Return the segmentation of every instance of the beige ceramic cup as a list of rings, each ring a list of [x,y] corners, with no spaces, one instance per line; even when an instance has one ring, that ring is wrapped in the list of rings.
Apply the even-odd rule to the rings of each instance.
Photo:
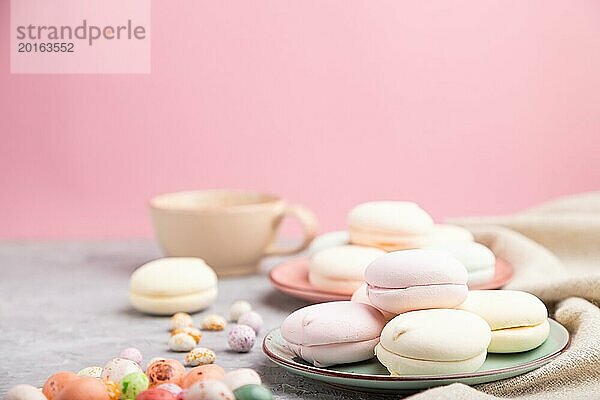
[[[256,271],[261,258],[270,255],[290,255],[305,249],[316,235],[318,230],[318,221],[312,212],[302,205],[289,205],[279,197],[267,194],[249,191],[227,190],[207,190],[170,193],[157,196],[150,201],[151,214],[157,238],[167,256],[191,256],[203,258],[220,276],[249,274]],[[279,226],[286,216],[292,216],[300,222],[304,230],[304,237],[299,245],[292,247],[280,247],[275,244],[276,234]]]

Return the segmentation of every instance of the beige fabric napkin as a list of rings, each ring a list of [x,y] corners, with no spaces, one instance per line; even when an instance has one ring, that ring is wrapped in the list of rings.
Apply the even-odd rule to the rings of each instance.
[[[570,348],[563,354],[542,368],[517,377],[473,387],[457,384],[428,390],[412,397],[416,400],[445,399],[489,399],[507,397],[523,399],[583,399],[600,398],[600,283],[600,192],[594,192],[559,199],[514,215],[495,217],[477,217],[453,219],[448,222],[466,226],[474,233],[476,240],[487,245],[500,257],[510,262],[515,267],[515,275],[506,288],[528,291],[540,297],[547,305],[554,318],[569,330],[572,342]]]

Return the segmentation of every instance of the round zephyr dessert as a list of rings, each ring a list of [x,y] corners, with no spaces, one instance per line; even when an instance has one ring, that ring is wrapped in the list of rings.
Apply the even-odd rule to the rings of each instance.
[[[311,285],[318,289],[332,293],[345,294],[350,295],[359,287],[364,283],[364,273],[368,265],[378,257],[387,253],[385,251],[376,248],[356,245],[341,245],[322,250],[313,255],[308,262],[308,279]]]
[[[491,331],[485,320],[474,314],[462,310],[446,309],[429,309],[409,312],[399,315],[387,323],[381,333],[380,342],[375,349],[376,357],[389,371],[391,375],[438,375],[474,372],[479,369],[486,359],[487,349],[491,339]]]
[[[452,308],[458,306],[466,299],[468,291],[467,282],[468,276],[465,267],[449,253],[443,251],[427,249],[414,249],[391,252],[378,258],[367,267],[365,274],[368,298],[375,307],[390,313],[399,314],[414,310],[440,308]]]
[[[374,306],[368,297],[367,290],[367,284],[363,283],[352,295],[351,300],[353,302],[365,304],[369,305],[375,308],[382,313],[386,321],[388,321],[395,317],[397,314],[388,312],[383,310],[381,310]]]
[[[435,224],[433,228],[424,240],[424,247],[434,246],[439,244],[443,244],[459,242],[474,242],[474,235],[468,230],[460,226],[448,224]]]
[[[475,242],[459,241],[454,242],[438,243],[431,246],[429,248],[445,251],[449,253],[464,265],[467,270],[468,276],[468,286],[482,284],[490,281],[494,278],[495,270],[496,258],[493,252],[488,248],[482,244]]]
[[[349,235],[347,231],[333,231],[331,232],[323,233],[314,238],[309,247],[307,251],[309,256],[312,256],[318,252],[325,249],[342,245],[349,244]]]
[[[284,321],[281,327],[281,333],[288,346],[295,355],[316,366],[323,367],[338,364],[352,363],[369,359],[373,357],[373,349],[379,341],[379,335],[385,323],[383,315],[374,307],[364,304],[347,301],[338,301],[312,305],[299,309],[288,316]]]
[[[527,292],[510,290],[474,290],[469,292],[467,300],[457,308],[476,314],[484,319],[491,327],[491,342],[487,350],[491,353],[511,353],[529,351],[541,345],[548,338],[550,329],[547,308],[539,298]]]
[[[350,242],[354,244],[380,248],[387,251],[392,251],[422,247],[427,236],[433,229],[434,223],[430,215],[415,203],[403,201],[375,201],[361,204],[352,209],[348,215],[348,221]]]
[[[214,271],[200,258],[188,257],[167,257],[149,262],[138,268],[131,276],[129,284],[129,296],[132,306],[139,311],[150,314],[159,315],[169,315],[179,312],[194,312],[202,310],[212,304],[217,295],[217,277]]]

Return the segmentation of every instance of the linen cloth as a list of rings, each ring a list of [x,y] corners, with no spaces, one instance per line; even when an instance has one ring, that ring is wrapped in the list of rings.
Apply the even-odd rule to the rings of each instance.
[[[410,398],[415,400],[454,399],[490,399],[507,397],[522,399],[600,399],[600,283],[600,192],[593,192],[559,199],[514,215],[494,217],[476,217],[452,219],[447,222],[465,226],[474,233],[476,240],[490,247],[496,255],[509,261],[515,268],[514,278],[504,288],[527,291],[534,294],[545,302],[552,317],[565,326],[571,335],[571,344],[568,350],[550,363],[529,373],[509,379],[470,387],[461,383],[428,390]]]

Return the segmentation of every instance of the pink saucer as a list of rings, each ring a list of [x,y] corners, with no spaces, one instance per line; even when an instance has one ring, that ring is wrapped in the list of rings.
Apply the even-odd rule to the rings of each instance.
[[[269,275],[272,285],[279,290],[294,297],[314,302],[320,302],[349,300],[351,296],[327,292],[315,288],[308,282],[308,267],[306,258],[299,258],[286,261],[272,268]],[[502,287],[510,281],[514,273],[513,267],[509,263],[502,259],[497,258],[494,278],[489,282],[472,286],[470,289],[498,289]]]

